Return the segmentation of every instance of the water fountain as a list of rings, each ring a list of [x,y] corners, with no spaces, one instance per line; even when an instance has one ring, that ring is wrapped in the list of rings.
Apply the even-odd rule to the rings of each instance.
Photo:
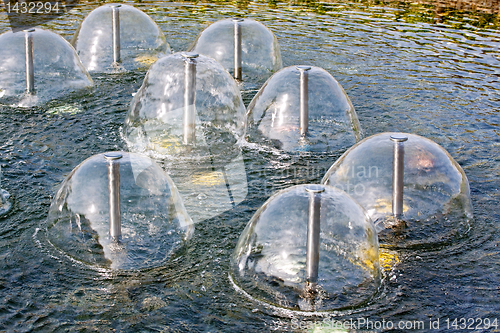
[[[90,157],[75,168],[63,182],[51,204],[48,219],[48,239],[53,246],[70,257],[86,264],[117,269],[141,269],[160,265],[193,234],[194,226],[184,207],[174,183],[153,160],[143,155],[121,152],[108,152]]]
[[[231,259],[231,269],[230,276],[236,288],[251,298],[274,306],[303,311],[323,311],[346,308],[352,308],[364,303],[375,294],[380,283],[379,252],[377,236],[374,224],[367,216],[363,208],[343,192],[330,186],[318,185],[297,185],[276,193],[256,212],[241,235]]]
[[[201,54],[212,57],[224,66],[228,71],[232,73],[235,79],[246,81],[249,79],[255,82],[267,78],[274,72],[282,68],[282,63],[279,44],[272,31],[260,23],[251,19],[235,18],[231,18],[218,21],[209,26],[201,32],[189,50]]]
[[[414,134],[396,133],[381,133],[365,139],[348,150],[333,164],[324,177],[322,183],[336,187],[347,192],[364,207],[377,226],[381,239],[393,245],[406,246],[441,241],[449,241],[451,236],[463,235],[468,228],[468,221],[472,216],[469,185],[466,175],[462,169],[445,150],[433,141]]]
[[[143,84],[133,99],[125,121],[123,133],[131,150],[143,152],[164,160],[166,168],[182,193],[189,193],[190,197],[184,197],[185,204],[194,221],[217,215],[223,211],[232,208],[246,197],[246,175],[240,148],[237,142],[244,136],[246,122],[245,109],[235,80],[214,60],[208,57],[189,52],[182,52],[165,57],[157,61],[149,70]]]
[[[248,141],[289,152],[305,151],[318,152],[326,152],[337,151],[350,146],[359,140],[361,134],[357,115],[351,102],[339,83],[326,71],[320,68],[312,66],[291,66],[281,70],[273,75],[264,85],[253,99],[248,108]]]
[[[378,293],[365,302],[348,309],[314,312],[308,298],[298,296],[300,312],[264,305],[281,303],[272,300],[268,301],[242,284],[237,284],[251,299],[236,290],[228,277],[231,256],[242,231],[254,213],[277,187],[318,182],[340,153],[291,153],[277,149],[271,152],[261,144],[244,145],[243,150],[248,177],[248,195],[242,204],[230,211],[198,224],[190,241],[158,268],[135,270],[96,269],[82,264],[81,256],[66,249],[60,253],[49,242],[54,238],[47,229],[47,215],[55,186],[80,162],[100,151],[126,148],[116,135],[125,115],[123,107],[131,101],[131,87],[137,84],[139,70],[99,79],[99,94],[74,98],[69,102],[81,106],[81,113],[48,116],[45,105],[26,111],[0,104],[0,163],[5,176],[0,187],[10,192],[13,205],[11,212],[1,216],[0,267],[0,326],[7,331],[210,331],[254,332],[327,331],[347,332],[354,329],[327,327],[334,321],[369,319],[379,325],[382,320],[394,322],[394,330],[414,331],[397,328],[398,323],[424,323],[425,327],[416,331],[431,331],[435,323],[442,331],[459,330],[453,323],[454,318],[480,317],[474,324],[477,330],[497,329],[499,306],[496,296],[500,279],[498,189],[500,185],[499,90],[498,35],[492,17],[480,17],[484,25],[476,26],[477,14],[438,13],[442,21],[432,24],[434,8],[394,3],[377,4],[306,2],[176,2],[156,1],[135,5],[156,20],[178,49],[185,49],[207,22],[214,22],[226,15],[248,14],[266,24],[277,35],[286,64],[314,64],[329,70],[343,86],[354,104],[363,128],[373,134],[394,130],[417,133],[438,143],[462,166],[469,180],[475,219],[468,224],[462,222],[469,218],[452,214],[459,207],[421,219],[409,220],[404,216],[411,210],[406,200],[410,187],[403,182],[403,201],[392,207],[393,160],[394,148],[409,147],[412,137],[387,139],[388,196],[379,208],[403,221],[379,232],[383,245],[379,252],[380,266],[385,270]],[[71,38],[82,18],[98,5],[86,2],[60,16],[46,25],[66,38]],[[301,162],[313,162],[315,158],[323,162],[313,176],[304,176],[294,167]],[[298,158],[293,166],[268,177],[267,169],[288,158]],[[223,174],[196,174],[195,182],[223,181]],[[396,163],[396,185],[407,170],[408,165]],[[186,165],[182,156],[158,154],[180,165]],[[5,14],[0,22],[0,33],[10,30]],[[262,157],[271,155],[277,163],[261,163]],[[355,330],[392,331],[364,326]],[[382,261],[385,256],[397,263],[395,267]],[[355,177],[362,176],[362,168],[355,168]],[[125,222],[122,215],[122,236],[126,235]],[[266,290],[273,291],[274,285],[282,282],[278,279]],[[455,239],[449,232],[465,236]],[[418,246],[407,248],[409,240]],[[24,55],[18,54],[24,67]],[[112,267],[108,261],[101,266]]]
[[[147,68],[159,58],[170,53],[170,48],[163,33],[152,19],[142,11],[132,6],[121,4],[106,4],[95,9],[82,21],[71,42],[77,51],[84,65],[89,72],[118,72],[126,70],[133,70],[143,68]]]
[[[43,104],[51,100],[61,99],[71,93],[89,88],[93,86],[92,80],[80,61],[73,47],[62,37],[52,32],[37,28],[31,28],[23,31],[15,32],[8,31],[0,35],[0,57],[2,61],[0,68],[0,104],[24,107],[30,107]]]

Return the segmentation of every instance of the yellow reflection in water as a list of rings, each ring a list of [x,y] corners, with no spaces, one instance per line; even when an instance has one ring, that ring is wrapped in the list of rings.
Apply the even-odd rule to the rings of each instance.
[[[139,56],[134,59],[137,62],[149,67],[152,64],[157,60],[159,59],[155,56],[141,55],[143,56]]]
[[[164,153],[173,154],[179,152],[181,145],[181,143],[179,139],[173,136],[166,135],[164,134],[151,139],[150,143],[153,149],[157,150]]]
[[[225,183],[223,173],[219,171],[213,171],[215,172],[202,173],[193,175],[192,178],[192,182],[193,184],[210,186],[220,185]]]
[[[388,250],[388,249],[381,248],[379,251],[379,259],[381,267],[386,271],[389,271],[400,261],[397,252]]]
[[[392,200],[382,199],[377,199],[374,208],[377,212],[385,214],[392,214]],[[403,205],[403,212],[407,212],[409,208],[404,202]]]

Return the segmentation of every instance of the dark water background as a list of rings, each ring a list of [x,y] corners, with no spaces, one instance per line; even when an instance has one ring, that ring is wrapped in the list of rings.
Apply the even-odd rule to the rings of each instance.
[[[355,106],[365,136],[387,131],[412,132],[429,138],[444,146],[464,169],[469,179],[475,218],[468,234],[454,243],[432,248],[398,251],[399,263],[385,273],[381,292],[363,308],[331,314],[338,320],[365,318],[375,321],[425,321],[424,331],[430,331],[428,319],[440,319],[440,332],[447,332],[446,318],[497,318],[500,327],[500,216],[499,212],[500,162],[500,33],[495,29],[476,28],[472,19],[455,19],[439,24],[425,18],[425,8],[415,14],[394,7],[353,3],[318,5],[310,4],[242,2],[184,3],[148,1],[134,4],[152,17],[164,32],[174,52],[185,50],[205,26],[219,19],[239,15],[259,20],[275,33],[280,43],[284,66],[307,64],[325,68],[341,83]],[[95,153],[127,149],[119,134],[132,95],[139,87],[146,72],[131,72],[121,75],[96,75],[94,93],[29,110],[0,107],[0,161],[2,169],[1,187],[9,191],[14,199],[14,207],[9,215],[0,219],[0,331],[13,332],[115,332],[233,332],[288,331],[293,328],[290,314],[265,308],[237,293],[227,277],[230,256],[241,232],[253,214],[273,191],[295,184],[320,181],[326,170],[340,155],[312,156],[307,159],[288,155],[267,157],[248,148],[244,149],[249,185],[248,198],[233,210],[197,224],[194,237],[179,253],[162,267],[140,272],[99,271],[73,262],[55,252],[46,241],[44,231],[50,201],[65,176],[79,163]],[[99,3],[84,3],[66,15],[43,26],[70,40],[80,21]],[[308,171],[297,177],[288,172],[286,166],[305,165]],[[0,16],[0,33],[9,30],[6,15]],[[57,112],[64,103],[72,106],[72,112]],[[298,320],[319,321],[322,317],[308,318],[295,315]],[[244,97],[247,105],[254,92],[247,92]],[[496,331],[477,328],[469,331]]]

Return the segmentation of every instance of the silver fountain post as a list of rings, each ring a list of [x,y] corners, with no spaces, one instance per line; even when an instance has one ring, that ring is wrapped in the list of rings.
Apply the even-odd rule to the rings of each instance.
[[[29,94],[35,94],[34,78],[34,74],[33,43],[33,32],[35,32],[34,28],[24,30],[25,34],[25,49],[26,71],[26,92]]]
[[[185,72],[184,81],[185,85],[184,90],[184,101],[183,124],[183,144],[195,144],[195,120],[196,114],[195,110],[196,94],[196,59],[199,55],[197,53],[187,52],[183,52],[182,55],[185,59]]]
[[[116,63],[120,62],[121,60],[120,54],[121,50],[120,33],[120,21],[119,8],[122,6],[119,4],[114,4],[110,6],[112,9],[112,25],[113,47],[113,62]]]
[[[115,241],[119,241],[121,237],[121,223],[120,200],[120,174],[119,172],[120,164],[119,160],[123,157],[121,153],[112,152],[104,154],[104,156],[108,162],[108,180],[109,202],[109,231],[111,238]]]
[[[300,135],[303,136],[307,135],[308,131],[308,117],[309,119],[308,110],[308,71],[312,68],[309,66],[298,66],[296,67],[300,72],[300,85],[299,102],[300,106],[299,119],[299,125]]]
[[[242,71],[241,38],[241,27],[240,23],[244,21],[244,19],[240,18],[233,18],[234,26],[234,78],[237,80],[242,80]]]
[[[390,137],[394,143],[393,150],[393,179],[392,210],[394,218],[400,218],[403,213],[403,196],[404,174],[404,142],[408,140],[408,136],[401,134],[395,134]]]
[[[318,277],[320,241],[320,219],[321,197],[321,193],[325,191],[324,185],[311,185],[306,188],[306,191],[310,193],[309,202],[309,210],[307,232],[306,257],[306,280],[310,288],[316,285]]]

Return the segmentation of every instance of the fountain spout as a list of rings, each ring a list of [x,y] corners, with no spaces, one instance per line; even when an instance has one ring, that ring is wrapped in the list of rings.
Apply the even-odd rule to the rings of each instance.
[[[25,49],[26,61],[25,59],[26,67],[26,92],[29,94],[35,94],[34,77],[34,70],[33,47],[33,37],[32,33],[36,30],[33,28],[29,28],[31,29],[24,30],[25,34]]]
[[[313,289],[317,283],[318,275],[320,240],[320,220],[321,198],[321,193],[325,191],[324,186],[320,185],[312,185],[306,188],[306,190],[310,194],[309,201],[309,208],[307,232],[306,259],[306,280],[309,288]]]
[[[390,139],[394,142],[393,153],[393,175],[392,208],[393,216],[398,219],[402,216],[403,210],[403,198],[404,164],[404,142],[408,140],[408,137],[404,135],[391,135]]]
[[[122,60],[120,55],[121,51],[120,32],[120,21],[119,8],[122,6],[119,4],[113,4],[112,6],[111,4],[112,12],[112,33],[113,39],[112,37],[113,43],[113,63],[118,63]]]
[[[195,122],[196,112],[195,108],[196,96],[196,59],[199,55],[197,53],[185,52],[181,55],[186,59],[185,63],[184,90],[184,102],[183,125],[183,143],[187,145],[191,145],[195,143]]]
[[[300,72],[300,86],[299,101],[300,105],[299,118],[299,127],[301,136],[306,136],[308,132],[308,122],[309,118],[308,105],[308,71],[312,68],[309,66],[297,66],[297,68]]]
[[[118,153],[107,153],[103,156],[108,160],[108,180],[109,202],[109,232],[110,236],[113,241],[120,241],[121,237],[121,223],[120,200],[120,174],[119,170],[120,166],[119,160],[122,158],[122,154]]]
[[[244,21],[244,19],[240,18],[233,18],[234,26],[234,78],[237,80],[242,80],[242,59],[241,38],[241,26],[239,23]]]

